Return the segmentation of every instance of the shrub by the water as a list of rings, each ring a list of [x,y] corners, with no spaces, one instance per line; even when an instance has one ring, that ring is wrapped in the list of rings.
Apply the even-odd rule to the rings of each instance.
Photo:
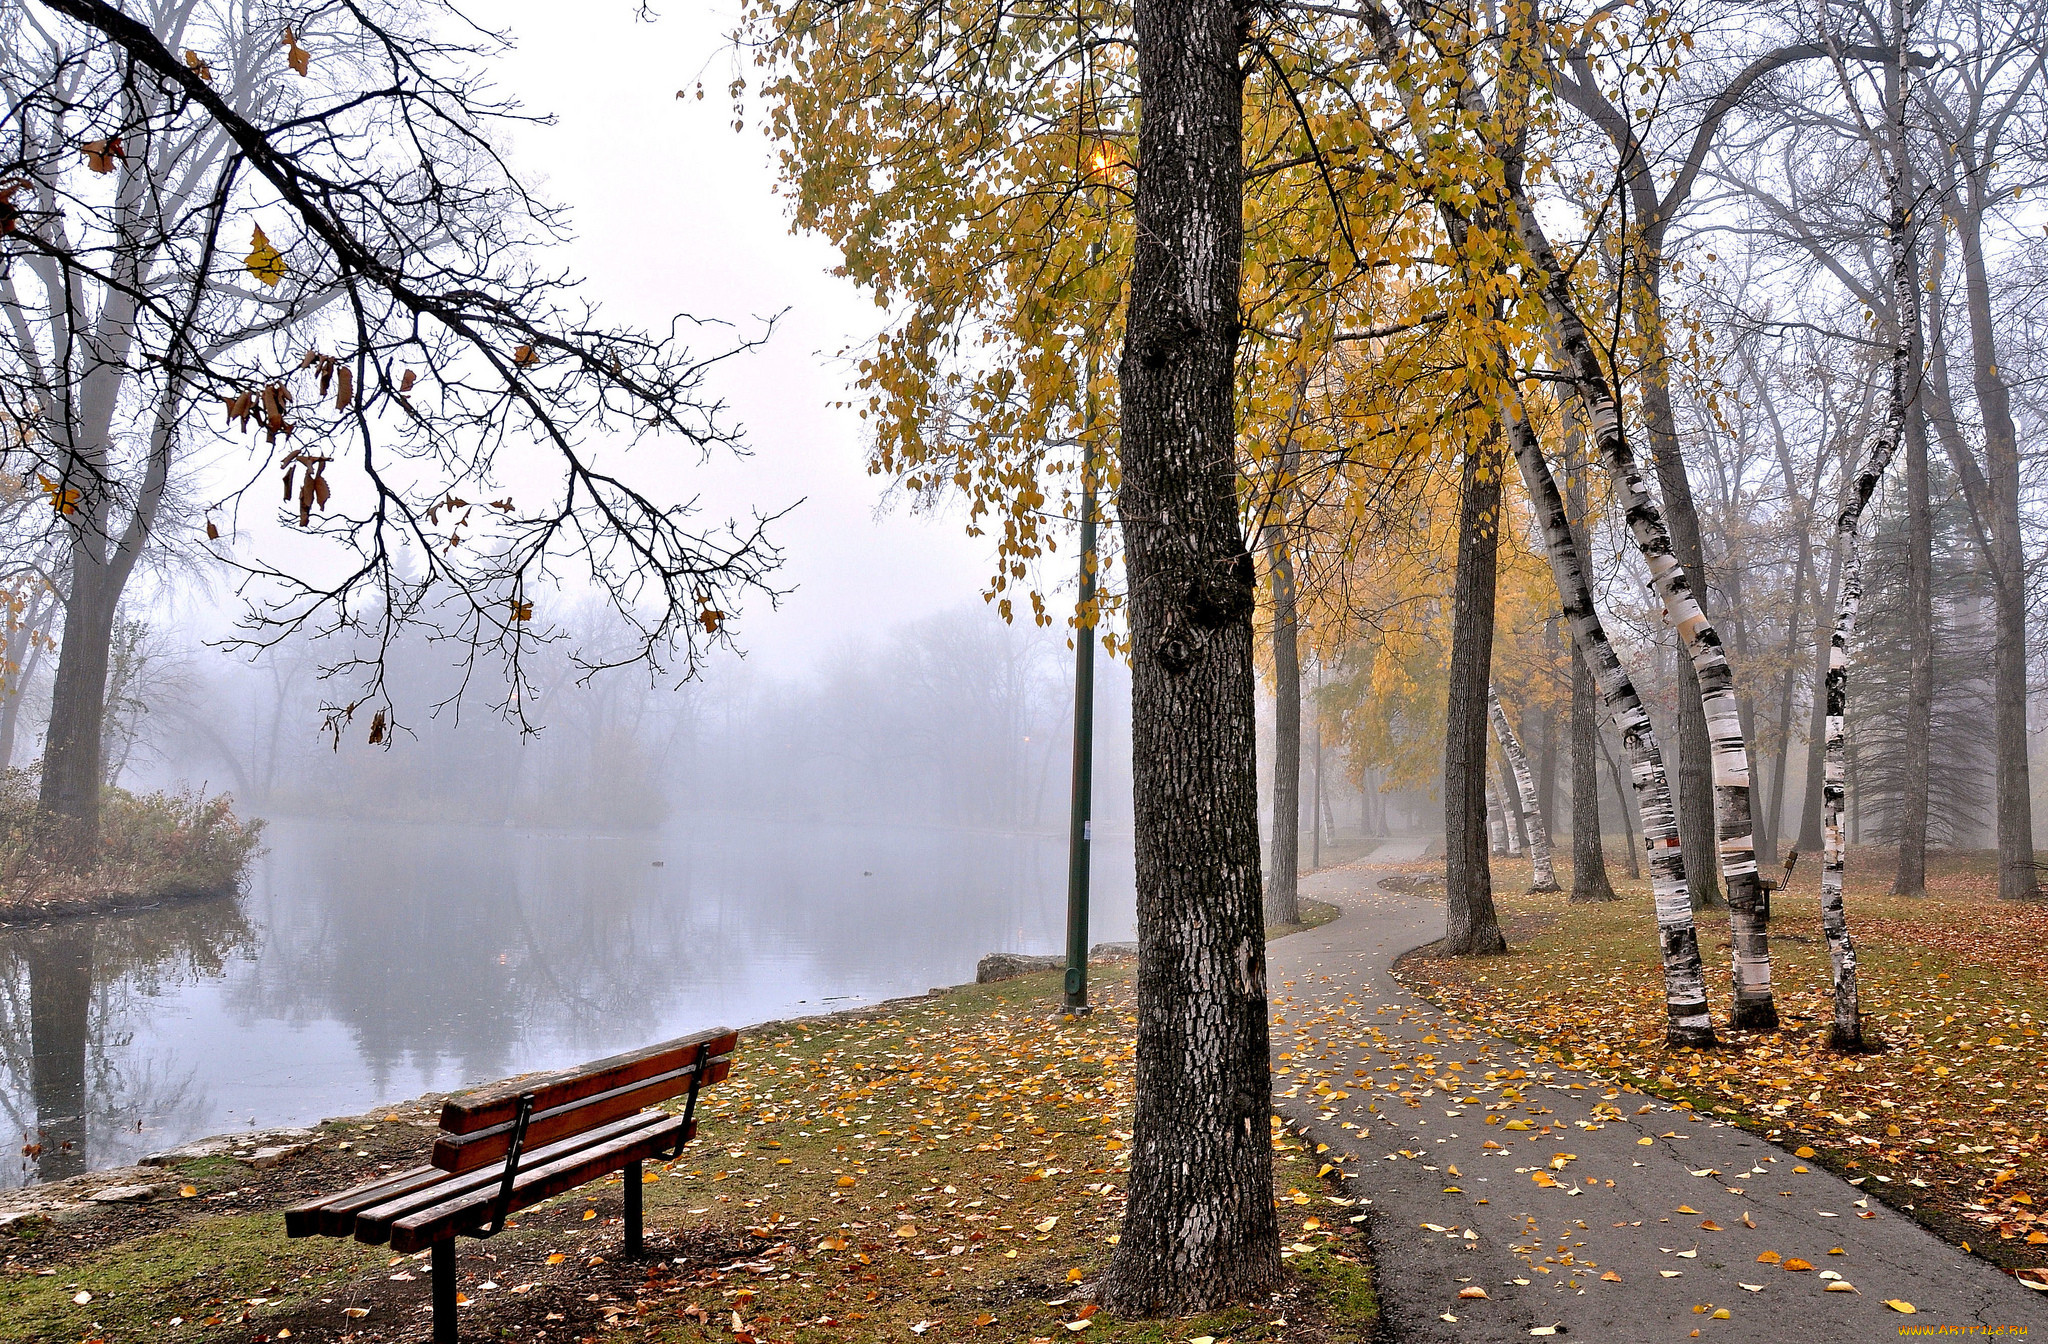
[[[87,863],[51,844],[55,822],[37,806],[36,776],[31,771],[11,770],[0,773],[0,918],[25,906],[52,913],[231,891],[260,844],[261,821],[237,818],[228,795],[205,797],[193,791],[140,793],[110,787],[104,796],[99,843]]]

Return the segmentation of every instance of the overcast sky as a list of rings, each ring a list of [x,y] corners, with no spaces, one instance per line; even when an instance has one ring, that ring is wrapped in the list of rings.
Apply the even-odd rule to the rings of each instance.
[[[861,424],[852,413],[828,409],[848,388],[833,352],[873,335],[882,314],[850,285],[829,275],[838,257],[822,239],[793,236],[759,128],[734,133],[724,90],[735,69],[720,37],[733,23],[728,6],[665,2],[655,22],[636,21],[631,0],[478,0],[468,12],[515,35],[520,46],[497,74],[505,91],[558,122],[519,133],[512,160],[549,198],[572,207],[578,239],[560,259],[615,318],[662,328],[677,311],[751,325],[754,318],[785,313],[766,350],[723,367],[716,384],[753,442],[750,461],[679,472],[679,488],[702,488],[709,512],[721,517],[805,502],[774,534],[788,554],[782,582],[797,589],[778,612],[749,610],[741,630],[742,646],[765,666],[790,671],[844,636],[977,600],[993,559],[987,542],[966,537],[959,516],[915,519],[901,506],[877,517],[883,482],[866,474]],[[702,75],[707,98],[676,99]]]

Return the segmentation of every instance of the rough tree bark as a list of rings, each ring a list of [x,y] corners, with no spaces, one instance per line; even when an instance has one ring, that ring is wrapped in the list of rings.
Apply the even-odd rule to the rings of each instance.
[[[1507,950],[1493,902],[1488,837],[1488,741],[1486,694],[1492,654],[1502,459],[1496,436],[1468,448],[1462,470],[1459,537],[1453,597],[1452,642],[1448,681],[1444,777],[1447,931],[1437,950],[1444,955],[1486,955]]]
[[[1139,0],[1134,13],[1139,93],[1146,112],[1139,131],[1133,255],[1122,366],[1120,519],[1124,530],[1133,676],[1133,757],[1138,931],[1136,1101],[1126,1217],[1098,1298],[1106,1309],[1124,1316],[1180,1315],[1258,1297],[1280,1280],[1279,1235],[1272,1194],[1268,1009],[1255,772],[1253,629],[1255,577],[1241,529],[1236,483],[1234,382],[1242,240],[1242,14],[1233,0]]]
[[[1495,690],[1488,687],[1489,711],[1515,786],[1518,790],[1527,831],[1528,846],[1532,857],[1532,892],[1553,892],[1561,890],[1555,878],[1550,839],[1527,759]]]

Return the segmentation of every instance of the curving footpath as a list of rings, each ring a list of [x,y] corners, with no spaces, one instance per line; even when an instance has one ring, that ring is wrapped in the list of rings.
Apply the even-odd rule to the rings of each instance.
[[[1372,861],[1305,877],[1302,892],[1341,907],[1341,919],[1269,946],[1278,1109],[1338,1155],[1353,1209],[1283,1205],[1283,1216],[1365,1218],[1372,1239],[1386,1336],[1395,1341],[1504,1341],[1556,1336],[1594,1341],[1864,1341],[2048,1334],[2048,1293],[2037,1293],[1929,1233],[1856,1187],[1751,1134],[1572,1071],[1542,1067],[1527,1050],[1446,1016],[1403,989],[1390,970],[1397,957],[1442,935],[1441,903],[1379,890]],[[1374,856],[1384,862],[1419,858],[1420,846],[1397,841]]]

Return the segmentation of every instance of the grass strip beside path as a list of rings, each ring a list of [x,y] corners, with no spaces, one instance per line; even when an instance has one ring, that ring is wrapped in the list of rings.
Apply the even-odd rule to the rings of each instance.
[[[945,1340],[1170,1344],[1207,1337],[1217,1344],[1333,1344],[1370,1338],[1376,1313],[1359,1208],[1325,1179],[1322,1158],[1275,1122],[1276,1184],[1291,1278],[1275,1299],[1180,1321],[1113,1321],[1090,1300],[1120,1224],[1130,1124],[1134,1020],[1129,965],[1094,967],[1092,1016],[1056,1018],[1057,972],[952,991],[867,1014],[795,1021],[745,1033],[733,1077],[700,1100],[701,1134],[677,1163],[646,1172],[647,1258],[620,1255],[621,1188],[616,1178],[528,1211],[496,1240],[458,1242],[463,1337],[578,1344],[630,1329],[638,1339],[753,1344]],[[337,1191],[422,1153],[431,1139],[430,1103],[328,1126],[316,1151],[269,1172],[214,1158],[165,1175],[191,1192],[0,1235],[0,1338],[30,1344],[222,1341],[382,1344],[426,1338],[427,1268],[422,1257],[326,1239],[285,1240],[277,1211],[309,1190]]]

